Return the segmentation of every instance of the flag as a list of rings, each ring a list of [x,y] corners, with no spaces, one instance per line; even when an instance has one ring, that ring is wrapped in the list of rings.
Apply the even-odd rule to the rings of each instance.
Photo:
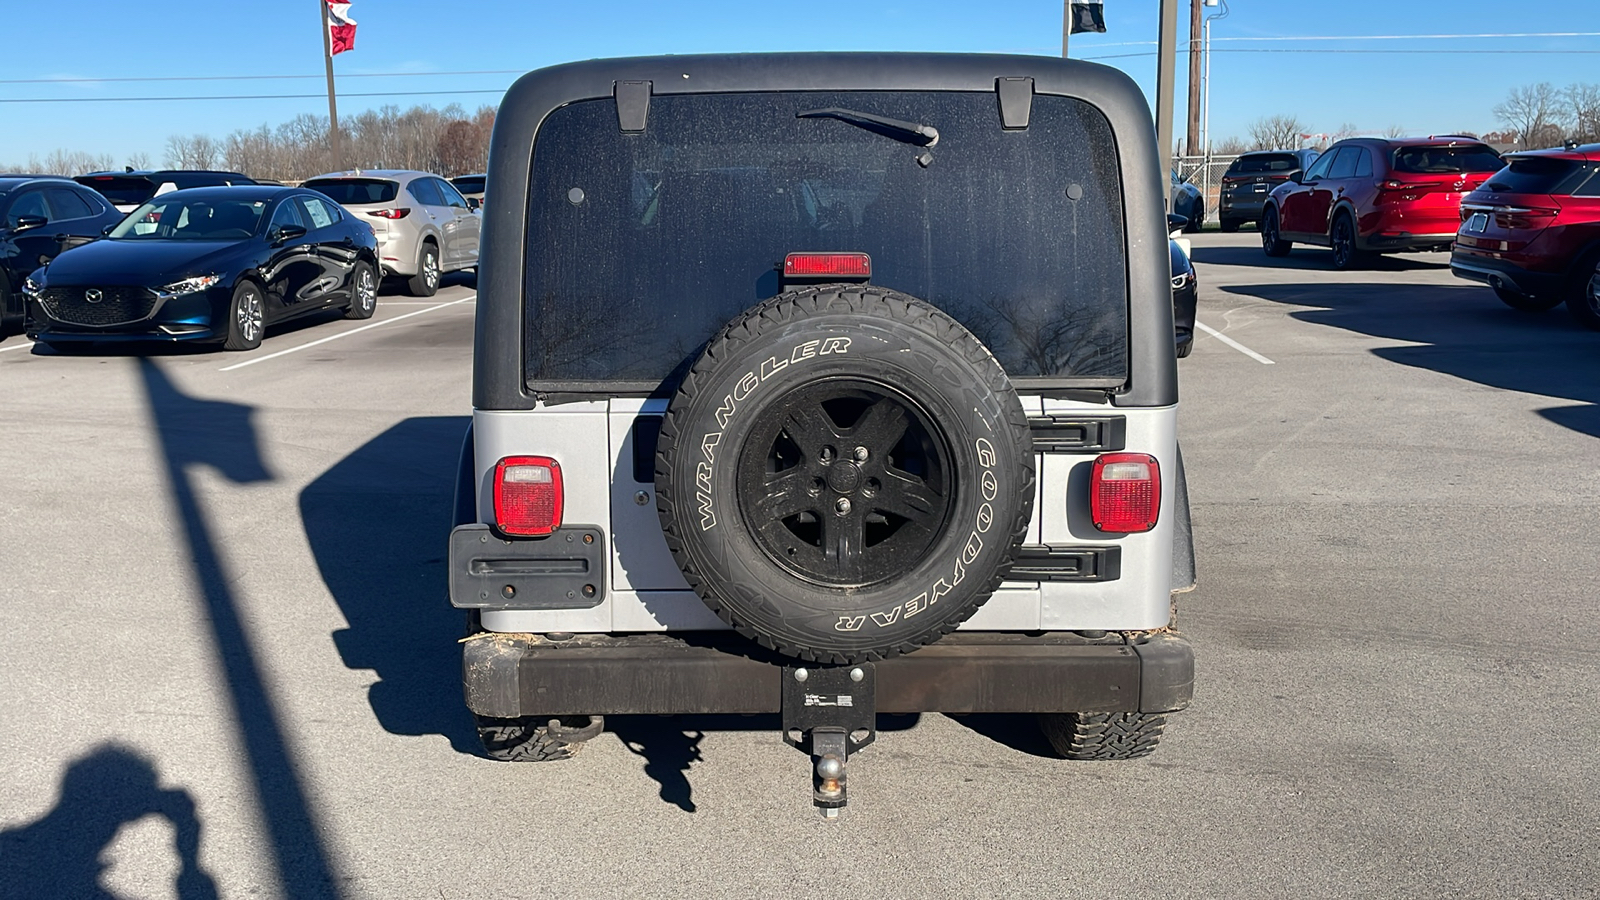
[[[1071,20],[1070,31],[1074,34],[1087,32],[1102,33],[1106,32],[1102,0],[1071,0]]]
[[[330,39],[330,54],[335,55],[353,49],[357,24],[349,15],[350,2],[343,2],[343,0],[327,0],[327,23]]]

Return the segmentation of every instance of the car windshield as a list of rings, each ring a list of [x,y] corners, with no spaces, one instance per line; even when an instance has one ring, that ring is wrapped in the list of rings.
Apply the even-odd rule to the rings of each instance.
[[[1229,174],[1257,174],[1285,172],[1300,168],[1300,163],[1296,155],[1286,154],[1266,154],[1239,157],[1229,168]]]
[[[486,177],[459,177],[452,180],[452,184],[462,193],[480,193],[484,192]]]
[[[1495,151],[1486,145],[1476,144],[1461,145],[1428,145],[1399,147],[1393,151],[1393,169],[1400,172],[1420,174],[1449,173],[1480,173],[1497,171],[1505,164]]]
[[[301,186],[316,191],[343,205],[361,205],[393,202],[398,192],[398,183],[390,180],[367,178],[338,178],[334,179],[314,179],[306,182]]]
[[[1523,157],[1507,159],[1507,166],[1492,177],[1484,186],[1487,191],[1569,195],[1588,179],[1597,170],[1595,164],[1587,164],[1575,160],[1545,157]]]
[[[84,176],[75,180],[95,190],[115,205],[137,205],[149,200],[160,186],[144,176]]]
[[[221,198],[167,199],[173,195],[164,196],[137,208],[109,233],[109,238],[124,240],[235,240],[248,238],[255,234],[261,221],[266,202],[261,200],[225,199]]]
[[[1027,130],[1002,131],[992,92],[894,92],[735,93],[652,97],[645,133],[621,133],[613,100],[577,102],[552,112],[539,129],[531,174],[526,259],[527,377],[530,383],[662,382],[725,323],[760,300],[779,294],[778,263],[794,251],[863,251],[871,256],[871,282],[927,300],[956,318],[986,344],[1013,377],[1040,376],[1114,385],[1126,380],[1128,316],[1123,202],[1115,143],[1104,115],[1083,100],[1035,95]],[[835,116],[799,115],[831,107],[936,128],[939,140],[908,143]]]

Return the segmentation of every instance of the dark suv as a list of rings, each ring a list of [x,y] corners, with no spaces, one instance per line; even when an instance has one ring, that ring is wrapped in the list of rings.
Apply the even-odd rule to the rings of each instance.
[[[158,194],[173,190],[201,187],[256,184],[254,180],[237,172],[202,170],[134,170],[130,168],[120,172],[98,172],[77,176],[74,180],[101,193],[122,213],[130,212]]]
[[[1313,149],[1246,152],[1229,164],[1220,181],[1218,213],[1221,231],[1229,233],[1236,232],[1243,224],[1259,222],[1268,193],[1278,185],[1288,181],[1311,165],[1320,153]]]
[[[121,221],[122,216],[100,195],[61,176],[0,175],[0,338],[23,331],[24,303],[21,288],[29,274],[55,257],[62,251],[97,238],[108,228]]]
[[[1600,143],[1509,155],[1505,167],[1462,201],[1461,222],[1451,263],[1452,272],[1462,278],[1490,284],[1501,301],[1520,310],[1546,310],[1565,302],[1574,319],[1589,328],[1600,329]]]
[[[1266,256],[1286,256],[1295,242],[1330,246],[1335,269],[1348,269],[1363,264],[1374,252],[1449,251],[1458,227],[1461,199],[1504,165],[1495,150],[1472,138],[1448,136],[1411,139],[1356,138],[1335,143],[1306,170],[1270,192],[1261,216],[1261,239]]]
[[[451,603],[469,611],[462,675],[486,754],[507,761],[570,757],[613,714],[780,713],[784,738],[814,757],[813,800],[827,815],[843,807],[846,760],[876,737],[876,712],[1038,713],[1048,740],[1070,759],[1141,757],[1192,695],[1193,651],[1172,628],[1172,593],[1194,585],[1186,490],[1177,443],[1177,377],[1161,168],[1145,98],[1124,73],[1085,62],[993,55],[789,54],[598,60],[532,72],[509,89],[495,121],[474,356],[473,417],[461,458],[448,566]]]

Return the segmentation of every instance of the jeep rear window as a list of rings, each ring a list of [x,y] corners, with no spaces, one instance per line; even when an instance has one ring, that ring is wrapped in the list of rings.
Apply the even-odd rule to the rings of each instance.
[[[302,187],[316,191],[343,205],[357,205],[393,202],[398,192],[398,182],[381,179],[342,178],[340,179],[315,179],[305,182]]]
[[[991,349],[1010,375],[1113,386],[1126,381],[1128,318],[1123,207],[1114,138],[1103,114],[1082,100],[1036,95],[1028,129],[1003,132],[994,92],[799,92],[654,96],[644,134],[619,131],[616,104],[608,99],[574,103],[550,113],[536,136],[528,201],[526,377],[531,387],[619,382],[660,384],[739,312],[779,292],[778,264],[794,251],[863,251],[871,255],[872,283],[928,300],[959,320]],[[924,148],[833,118],[797,118],[796,113],[834,107],[931,126],[940,134],[926,167],[917,160]]]
[[[1595,170],[1595,166],[1575,160],[1545,157],[1508,158],[1506,167],[1495,175],[1484,185],[1484,189],[1497,192],[1571,195]]]
[[[1393,151],[1393,170],[1401,172],[1421,174],[1446,173],[1477,173],[1498,171],[1505,163],[1490,147],[1483,145],[1422,145],[1399,147]]]
[[[1263,154],[1265,155],[1244,156],[1237,159],[1229,166],[1228,174],[1257,174],[1290,171],[1301,167],[1299,160],[1294,154]]]

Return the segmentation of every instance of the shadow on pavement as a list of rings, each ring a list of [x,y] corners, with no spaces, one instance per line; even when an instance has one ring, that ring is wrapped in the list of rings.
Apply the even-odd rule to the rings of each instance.
[[[105,866],[100,857],[123,827],[153,814],[172,824],[180,867],[174,887],[179,900],[203,900],[219,896],[214,880],[197,862],[201,828],[192,797],[182,789],[162,789],[153,763],[131,749],[108,744],[71,764],[63,775],[58,802],[45,816],[31,823],[0,832],[0,899],[41,900],[48,898],[113,898],[99,883]]]
[[[463,635],[463,613],[449,606],[445,572],[458,456],[470,416],[407,418],[351,453],[302,490],[299,501],[303,525],[322,577],[350,626],[332,635],[344,664],[351,669],[373,669],[380,679],[370,687],[369,702],[380,725],[394,735],[444,735],[459,753],[479,753],[476,733],[462,698],[461,653],[456,640]]]
[[[160,441],[169,487],[190,553],[196,583],[223,673],[232,711],[271,843],[269,850],[285,893],[292,897],[338,897],[320,835],[312,819],[301,779],[284,737],[283,728],[263,680],[260,665],[244,627],[231,586],[233,580],[221,556],[190,477],[190,468],[209,467],[236,484],[273,480],[263,463],[249,405],[188,397],[173,384],[155,361],[138,360],[150,408],[153,427]]]
[[[976,733],[1005,746],[1032,756],[1058,760],[1062,757],[1053,750],[1039,726],[1037,716],[1031,713],[993,713],[983,714],[949,715],[950,719]]]
[[[1297,245],[1287,257],[1267,257],[1258,242],[1243,246],[1192,246],[1191,257],[1195,262],[1206,264],[1334,272],[1331,251],[1322,247]],[[1385,272],[1448,270],[1450,256],[1445,253],[1382,255],[1371,258],[1365,270]]]
[[[1373,354],[1393,362],[1434,371],[1497,388],[1579,402],[1588,405],[1547,408],[1538,412],[1550,422],[1599,438],[1600,434],[1600,336],[1577,327],[1562,308],[1540,313],[1521,312],[1504,306],[1488,288],[1464,283],[1459,286],[1372,282],[1354,283],[1325,282],[1222,287],[1225,292],[1311,308],[1291,313],[1295,319],[1424,346],[1375,348]]]

